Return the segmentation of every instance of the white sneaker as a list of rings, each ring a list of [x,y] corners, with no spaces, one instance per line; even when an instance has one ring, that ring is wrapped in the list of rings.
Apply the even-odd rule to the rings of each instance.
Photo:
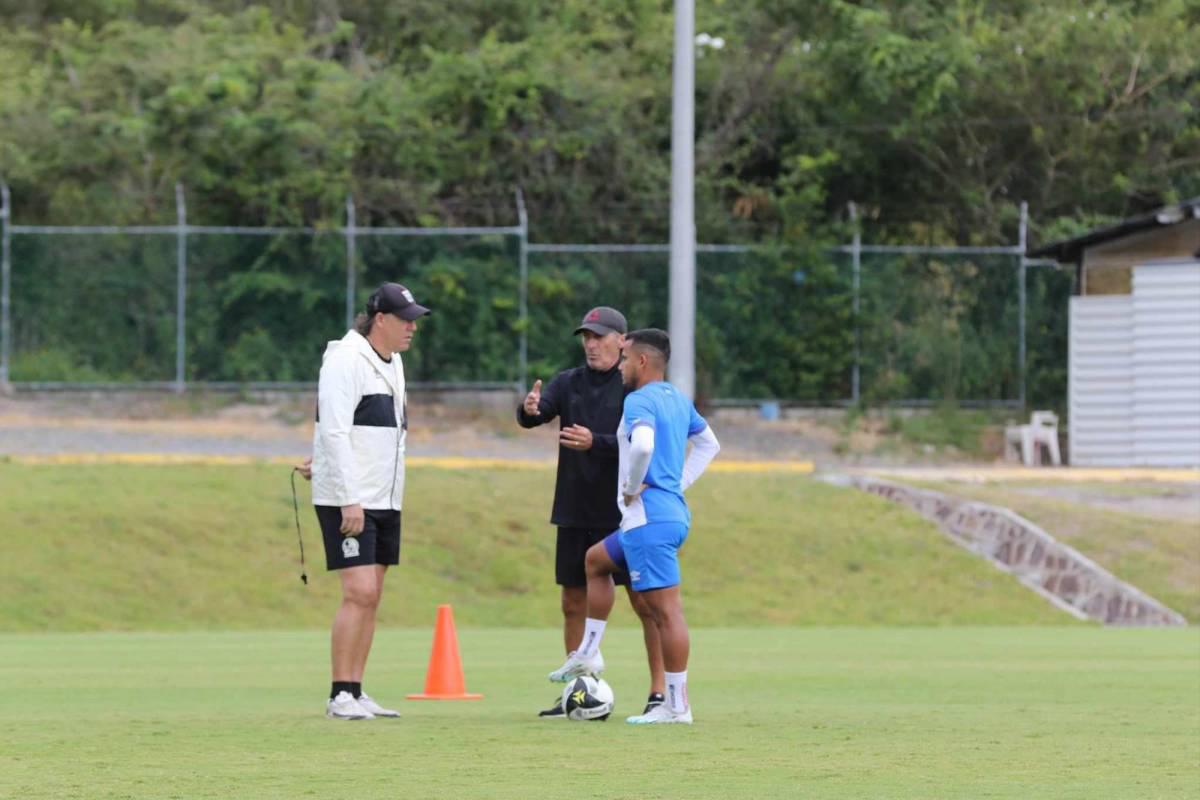
[[[349,692],[341,691],[327,702],[326,716],[333,719],[356,720],[368,720],[374,718],[374,714],[367,710]]]
[[[627,723],[636,725],[647,724],[692,724],[693,718],[690,706],[685,712],[672,712],[664,702],[641,715],[633,716],[626,718]]]
[[[363,692],[358,699],[359,705],[370,714],[376,717],[399,717],[400,713],[395,710],[382,707],[372,698]]]
[[[577,651],[572,651],[562,666],[549,674],[549,680],[553,682],[564,683],[583,675],[599,676],[605,669],[604,659],[598,651],[591,657],[584,656]]]

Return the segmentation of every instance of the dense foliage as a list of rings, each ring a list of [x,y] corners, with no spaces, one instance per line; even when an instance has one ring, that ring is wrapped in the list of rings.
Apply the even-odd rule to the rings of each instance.
[[[514,225],[514,188],[524,190],[534,241],[664,241],[668,217],[672,4],[666,0],[328,0],[311,3],[168,0],[0,1],[0,176],[11,186],[18,223],[173,223],[175,182],[185,185],[193,224],[340,224],[351,193],[362,225]],[[699,0],[696,29],[724,40],[726,46],[697,48],[697,227],[699,240],[754,242],[774,253],[844,240],[847,202],[856,201],[870,242],[990,244],[1013,242],[1019,200],[1030,202],[1034,243],[1200,192],[1200,4],[1197,0],[1025,1]],[[263,316],[255,300],[327,315],[342,304],[295,285],[296,262],[285,255],[311,245],[288,244],[211,270],[213,299],[203,375],[233,379],[300,375],[311,348],[285,368],[260,357],[286,330],[284,318]],[[774,353],[776,362],[745,365],[767,394],[841,394],[845,376],[842,300],[823,306],[820,332],[782,322],[770,331],[777,312],[727,311],[757,327],[738,329],[757,354]],[[472,335],[498,330],[511,343],[513,297],[504,289],[480,308],[461,302],[463,313],[484,313]],[[717,274],[707,280],[738,295],[775,282],[769,269],[753,275]],[[929,296],[945,298],[932,263],[915,270],[932,284],[896,306],[929,310]],[[471,282],[460,261],[419,265],[451,287]],[[795,282],[813,303],[830,275],[805,255],[807,281]],[[468,364],[469,339],[440,352],[437,369]],[[963,318],[948,327],[929,319],[931,341],[982,321]],[[823,343],[790,356],[797,330]],[[247,309],[256,309],[257,334],[244,338]],[[712,336],[700,356],[729,356]],[[138,323],[143,333],[171,323],[148,319]],[[919,390],[887,384],[880,397]],[[944,365],[945,355],[931,350],[922,357]],[[955,286],[986,285],[967,277]]]

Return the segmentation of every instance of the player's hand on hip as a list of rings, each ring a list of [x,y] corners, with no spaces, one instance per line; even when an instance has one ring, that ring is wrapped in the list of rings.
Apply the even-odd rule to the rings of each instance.
[[[542,381],[538,378],[535,382],[531,390],[527,395],[523,404],[523,409],[526,414],[530,416],[537,416],[540,412],[540,402]]]
[[[361,534],[364,529],[364,512],[361,504],[351,504],[353,505],[342,506],[342,523],[339,531],[344,535],[351,536]]]
[[[593,443],[593,436],[591,430],[581,425],[574,425],[563,428],[560,432],[560,444],[570,449],[584,451],[590,449]]]
[[[311,480],[312,476],[312,457],[308,457],[295,467],[295,470],[306,480]]]
[[[646,483],[642,483],[634,494],[624,494],[623,497],[624,505],[627,506],[631,505],[634,500],[637,499],[648,486]]]

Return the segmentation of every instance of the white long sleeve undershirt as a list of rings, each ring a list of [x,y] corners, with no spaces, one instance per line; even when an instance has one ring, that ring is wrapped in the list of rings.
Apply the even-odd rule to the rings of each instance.
[[[708,465],[720,450],[720,445],[710,426],[706,426],[701,432],[689,438],[692,447],[684,463],[681,482],[681,489],[685,491],[702,475]]]
[[[636,427],[630,438],[629,463],[628,477],[622,488],[622,493],[627,495],[635,494],[644,481],[654,452],[654,431],[650,426],[643,425]],[[720,444],[711,428],[707,425],[701,432],[688,438],[692,446],[683,466],[681,481],[681,490],[686,491],[704,472],[720,449]]]
[[[627,495],[636,494],[645,479],[655,447],[654,429],[647,425],[636,426],[630,437],[629,462],[629,468],[626,482],[622,489],[622,494]]]

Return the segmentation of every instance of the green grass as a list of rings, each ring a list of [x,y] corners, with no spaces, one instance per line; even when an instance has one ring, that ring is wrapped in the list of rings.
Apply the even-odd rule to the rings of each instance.
[[[965,410],[952,407],[938,407],[927,413],[917,413],[905,416],[895,413],[888,415],[887,431],[912,444],[922,446],[928,445],[940,449],[951,448],[967,455],[976,456],[986,455],[984,435],[988,427],[996,424],[997,414],[981,411]]]
[[[620,723],[547,723],[532,716],[555,692],[542,676],[562,658],[556,589],[552,582],[553,531],[546,521],[553,481],[550,470],[410,470],[401,568],[390,578],[367,680],[371,693],[405,713],[399,721],[334,724],[319,714],[328,677],[328,624],[336,599],[336,582],[325,572],[310,508],[302,507],[312,585],[298,582],[288,469],[263,465],[230,467],[28,466],[0,462],[0,514],[7,536],[0,577],[0,644],[0,797],[5,798],[662,798],[1169,798],[1194,796],[1200,781],[1200,635],[1194,630],[1107,630],[1074,622],[991,566],[956,547],[917,515],[881,499],[793,475],[710,474],[689,494],[696,520],[683,557],[685,603],[694,634],[690,674],[696,726],[645,730]],[[478,703],[414,703],[399,698],[422,688],[435,605],[453,603],[469,689],[487,694]],[[621,716],[638,710],[647,687],[639,631],[621,602],[604,646]],[[1171,560],[1196,561],[1150,530],[1107,527],[1100,539],[1083,523],[1097,548],[1131,535],[1143,549],[1168,548],[1153,564],[1172,577]]]
[[[301,586],[287,467],[274,466],[32,466],[0,462],[0,514],[7,535],[0,570],[0,631],[41,631],[325,628],[336,602],[336,579],[325,571],[318,533],[302,480],[301,510],[309,559],[310,586]],[[693,623],[701,626],[1023,624],[1069,624],[1070,618],[983,561],[952,545],[928,522],[904,508],[860,492],[793,475],[708,474],[689,494],[695,522],[682,556],[687,610]],[[452,470],[413,467],[407,484],[401,566],[390,578],[381,616],[383,626],[420,627],[431,624],[436,604],[451,602],[462,625],[551,627],[559,623],[558,591],[553,582],[554,531],[547,522],[554,476],[550,470]],[[632,619],[622,602],[617,617]]]
[[[1082,503],[1028,494],[1010,486],[951,483],[929,483],[929,488],[966,498],[1007,507],[1042,527],[1053,536],[1078,550],[1120,578],[1134,585],[1182,614],[1193,623],[1200,620],[1200,527],[1193,518],[1174,520],[1088,506]],[[1114,497],[1151,496],[1171,493],[1171,488],[1135,484],[1130,486],[1087,484],[1073,488],[1078,490],[1104,491]]]
[[[362,723],[330,722],[321,717],[328,641],[322,632],[5,634],[0,641],[0,798],[40,798],[356,798],[514,798],[780,798],[1192,798],[1200,784],[1200,633],[1194,630],[1111,630],[1092,628],[696,629],[690,669],[694,727],[635,728],[615,719],[605,723],[542,722],[532,717],[554,694],[543,676],[560,658],[558,634],[554,630],[473,629],[460,626],[459,637],[470,690],[485,692],[485,700],[469,703],[418,703],[399,698],[421,688],[430,631],[380,630],[367,678],[373,695],[402,709],[403,718]],[[646,689],[639,635],[627,624],[610,631],[605,648],[620,715],[637,711]]]
[[[930,409],[905,412],[892,409],[850,408],[839,425],[840,439],[834,449],[840,455],[875,455],[897,459],[923,461],[936,454],[939,459],[989,459],[1002,455],[1003,427],[1012,412],[964,409],[951,405],[941,405]],[[855,443],[856,434],[867,434],[869,444]]]
[[[1184,496],[1195,496],[1198,488],[1193,484],[1159,481],[1130,480],[1121,482],[1109,481],[1071,481],[1066,487],[1081,495],[1112,499],[1153,498],[1170,498]],[[1003,487],[1018,489],[1046,489],[1048,484],[1043,481],[1016,480],[1004,482]],[[1200,505],[1193,505],[1193,512],[1200,512]]]

